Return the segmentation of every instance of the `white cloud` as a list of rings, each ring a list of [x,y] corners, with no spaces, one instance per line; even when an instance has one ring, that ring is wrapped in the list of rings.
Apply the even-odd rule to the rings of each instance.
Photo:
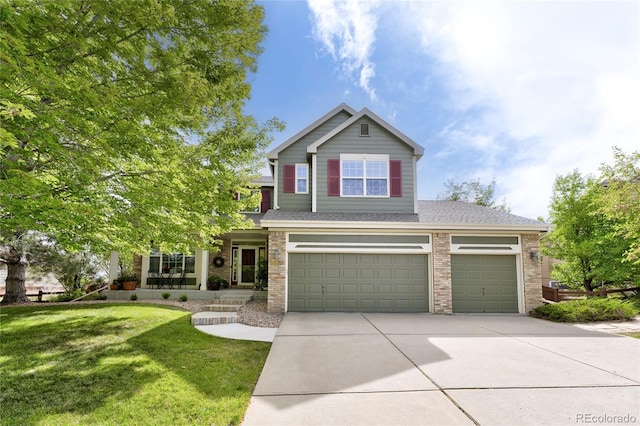
[[[376,90],[372,85],[372,81],[375,76],[375,65],[371,59],[376,38],[377,18],[374,12],[378,5],[377,1],[308,0],[311,13],[310,17],[313,29],[313,36],[334,59],[340,63],[342,70],[348,78],[353,78],[356,73],[355,81],[367,94],[372,102],[377,100]]]
[[[533,217],[546,214],[554,178],[578,167],[582,173],[597,173],[600,163],[611,161],[611,147],[615,145],[628,152],[640,148],[640,58],[639,3],[630,2],[430,2],[400,3],[404,7],[402,21],[420,42],[424,53],[436,61],[439,75],[448,89],[448,102],[461,112],[470,111],[468,116],[443,132],[447,144],[439,149],[448,158],[473,150],[478,152],[476,169],[470,173],[497,176],[499,197],[506,197],[516,213]],[[485,162],[488,158],[496,160],[489,172]]]

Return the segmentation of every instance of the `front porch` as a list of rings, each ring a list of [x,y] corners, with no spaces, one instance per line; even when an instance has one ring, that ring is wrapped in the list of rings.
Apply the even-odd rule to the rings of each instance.
[[[217,251],[209,251],[196,246],[188,253],[164,253],[153,247],[148,254],[137,255],[132,258],[132,272],[139,280],[138,288],[146,290],[182,290],[181,294],[190,294],[184,291],[208,293],[207,282],[209,278],[214,277],[225,280],[231,289],[241,289],[250,290],[264,286],[267,281],[267,248],[268,234],[263,230],[255,229],[251,230],[237,230],[219,237],[221,243]],[[109,273],[109,284],[120,276],[121,268],[119,253],[113,251],[110,256]],[[197,299],[205,299],[208,297],[200,295]]]
[[[258,300],[263,300],[267,298],[267,291],[259,291],[239,289],[229,289],[214,291],[207,291],[183,289],[151,289],[137,288],[130,291],[122,290],[106,290],[102,293],[106,295],[108,300],[130,300],[130,296],[135,293],[138,301],[149,300],[163,300],[163,293],[170,293],[169,300],[178,300],[181,295],[186,295],[189,300],[204,300],[213,302],[217,300],[231,298],[242,298],[251,297]]]

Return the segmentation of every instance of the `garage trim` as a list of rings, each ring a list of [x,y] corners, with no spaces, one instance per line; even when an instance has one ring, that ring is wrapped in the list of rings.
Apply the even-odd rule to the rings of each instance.
[[[525,314],[524,287],[524,283],[522,257],[522,248],[520,235],[514,234],[450,234],[450,254],[457,254],[508,255],[515,256],[516,264],[516,285],[518,309],[518,313]]]
[[[421,235],[411,234],[404,235],[400,234],[339,234],[289,233],[287,243],[287,253],[366,253],[389,254],[429,254],[432,250],[431,238],[430,234]]]

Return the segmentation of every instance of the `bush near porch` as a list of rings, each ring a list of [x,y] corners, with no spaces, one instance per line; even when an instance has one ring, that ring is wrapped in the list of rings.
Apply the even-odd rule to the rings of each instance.
[[[124,424],[166,424],[179,425],[240,424],[270,347],[269,343],[240,341],[217,338],[200,332],[189,324],[190,312],[171,308],[140,304],[106,304],[102,305],[4,307],[0,313],[0,332],[2,336],[2,352],[0,356],[0,376],[3,382],[0,403],[2,407],[2,424],[39,424],[44,425],[79,424],[119,425]]]

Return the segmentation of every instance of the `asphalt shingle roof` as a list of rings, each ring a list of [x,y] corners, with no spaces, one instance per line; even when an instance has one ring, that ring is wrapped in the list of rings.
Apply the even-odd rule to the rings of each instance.
[[[490,208],[470,203],[459,201],[441,201],[418,201],[418,213],[421,223],[448,224],[493,225],[545,225],[537,220],[531,219]]]
[[[545,224],[536,220],[461,201],[418,201],[418,214],[372,213],[338,213],[299,211],[269,210],[262,219],[266,221],[311,221],[374,222],[417,223],[439,225],[459,225],[534,226],[544,226]]]

